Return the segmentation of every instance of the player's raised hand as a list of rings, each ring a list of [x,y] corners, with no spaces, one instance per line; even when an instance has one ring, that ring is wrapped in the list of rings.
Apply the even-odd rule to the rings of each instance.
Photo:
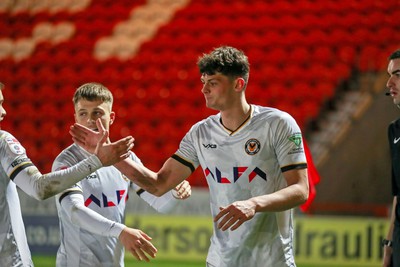
[[[106,131],[100,119],[96,119],[96,123],[98,131],[95,131],[88,128],[80,124],[76,123],[72,126],[71,127],[69,132],[71,135],[74,142],[89,152],[93,153],[98,143],[103,137]],[[106,142],[109,142],[108,137],[108,133],[107,136]]]
[[[150,241],[152,238],[140,230],[127,227],[126,226],[120,234],[119,239],[127,251],[131,252],[136,259],[141,261],[144,260],[148,262],[150,261],[148,255],[153,258],[155,258],[157,250],[154,246]]]
[[[105,143],[108,137],[108,131],[105,131],[103,136],[97,144],[94,154],[99,158],[103,165],[103,166],[107,166],[112,165],[116,163],[129,157],[130,151],[132,149],[134,140],[131,136],[123,138],[115,142],[111,143]]]
[[[254,217],[255,213],[255,207],[252,202],[248,201],[237,201],[226,207],[220,207],[220,213],[214,218],[214,222],[221,220],[218,224],[217,227],[223,231],[228,229],[235,230],[246,221]]]
[[[182,182],[177,186],[176,186],[172,192],[173,192],[173,196],[178,199],[186,199],[190,197],[191,195],[191,187],[189,183],[185,180]]]

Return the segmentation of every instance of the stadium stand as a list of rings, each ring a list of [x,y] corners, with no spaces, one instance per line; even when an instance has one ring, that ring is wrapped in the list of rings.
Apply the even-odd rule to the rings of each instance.
[[[292,113],[307,135],[316,128],[315,123],[336,96],[345,89],[343,85],[359,73],[378,72],[385,68],[382,59],[400,43],[396,20],[400,15],[397,1],[314,1],[310,0],[278,1],[212,1],[208,0],[186,1],[161,0],[157,1],[110,1],[47,1],[4,1],[0,5],[0,78],[6,85],[6,108],[13,110],[6,128],[18,134],[34,160],[42,170],[49,171],[54,157],[70,140],[67,129],[72,122],[68,119],[73,111],[70,104],[74,89],[82,83],[90,81],[102,82],[116,94],[115,107],[117,115],[112,138],[130,133],[136,137],[135,151],[151,169],[158,169],[192,124],[213,112],[204,107],[198,73],[195,63],[200,54],[222,44],[232,45],[244,50],[249,55],[252,71],[248,95],[252,102],[276,107]],[[204,179],[193,176],[192,181],[193,186],[205,186]],[[50,151],[42,151],[46,147],[51,147]]]

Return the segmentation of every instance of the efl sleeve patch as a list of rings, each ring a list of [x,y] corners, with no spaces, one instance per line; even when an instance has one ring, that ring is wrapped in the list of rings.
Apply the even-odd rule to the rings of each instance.
[[[7,137],[5,140],[12,153],[19,155],[24,154],[25,150],[24,149],[20,143],[17,139],[11,137]]]

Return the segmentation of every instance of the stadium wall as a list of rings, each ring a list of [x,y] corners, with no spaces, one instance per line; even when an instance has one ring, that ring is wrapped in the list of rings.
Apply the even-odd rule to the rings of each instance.
[[[390,122],[396,119],[400,113],[398,108],[394,106],[391,99],[384,95],[385,91],[381,90],[373,95],[373,100],[371,105],[364,113],[362,117],[352,120],[350,130],[340,143],[332,147],[329,151],[329,157],[322,165],[318,167],[321,177],[321,181],[316,187],[317,191],[317,195],[313,204],[314,213],[321,214],[364,215],[377,215],[373,213],[373,207],[380,206],[384,209],[392,204],[391,189],[391,167],[389,147],[387,135],[387,128]],[[384,89],[385,81],[381,81],[380,87]],[[327,204],[331,204],[329,209]]]

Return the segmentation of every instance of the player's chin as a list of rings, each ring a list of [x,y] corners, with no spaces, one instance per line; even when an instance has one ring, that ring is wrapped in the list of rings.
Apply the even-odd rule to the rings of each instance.
[[[214,104],[213,102],[209,101],[206,100],[206,107],[212,109],[217,110],[217,108]]]

